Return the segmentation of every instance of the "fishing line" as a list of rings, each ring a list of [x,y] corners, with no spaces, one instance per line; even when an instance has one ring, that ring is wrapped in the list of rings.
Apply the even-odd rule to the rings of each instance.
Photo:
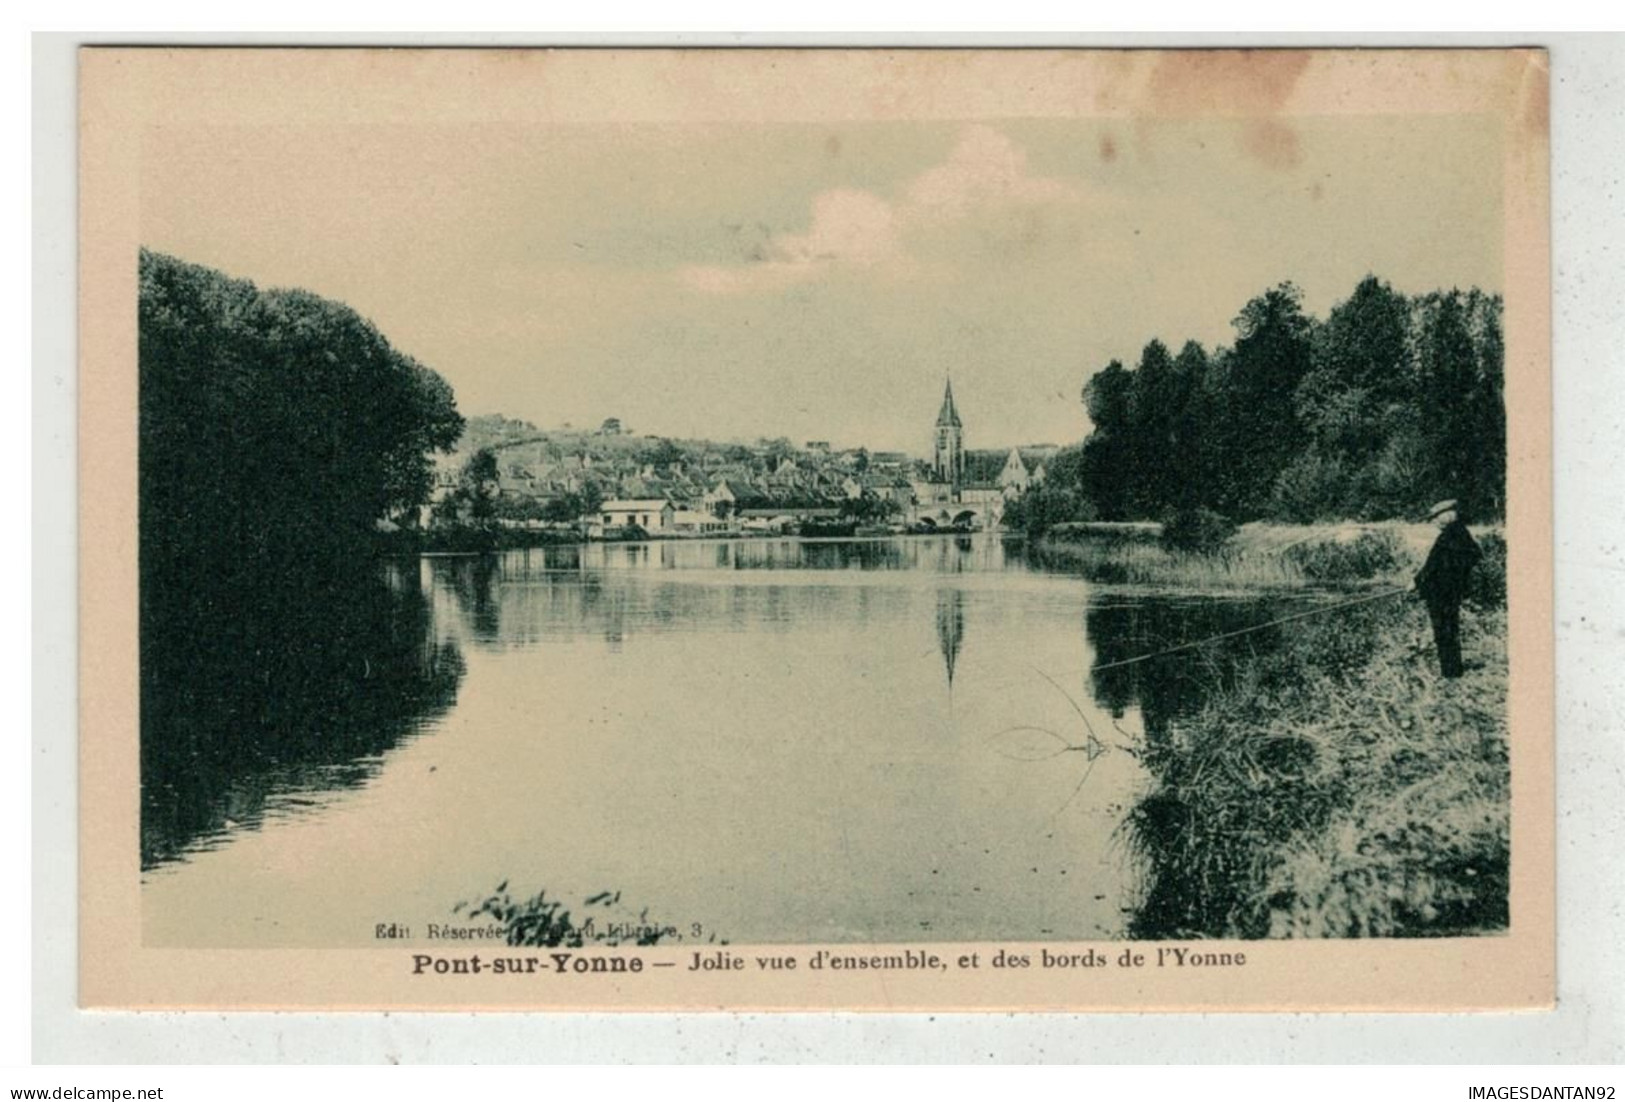
[[[1053,686],[1068,702],[1082,721],[1088,733],[1091,745],[1100,745],[1100,741],[1097,736],[1092,725],[1083,710],[1065,689],[1052,677],[1036,666],[1029,663],[1030,667]]]
[[[1076,745],[1069,742],[1057,732],[1048,728],[1031,725],[1019,725],[1003,729],[988,737],[989,742],[1011,734],[1030,732],[1045,734],[1060,744],[1059,748],[1048,753],[1039,753],[1035,755],[1013,754],[999,748],[995,750],[999,755],[1013,761],[1033,763],[1052,759],[1064,753],[1081,751],[1096,754],[1095,746],[1087,745]]]
[[[1204,646],[1211,643],[1244,635],[1282,624],[1355,606],[1409,593],[1409,589],[1398,588],[1326,606],[1321,606],[1275,619],[1245,628],[1223,633],[1131,658],[1093,666],[1090,672],[1097,672],[1132,665],[1160,657]]]

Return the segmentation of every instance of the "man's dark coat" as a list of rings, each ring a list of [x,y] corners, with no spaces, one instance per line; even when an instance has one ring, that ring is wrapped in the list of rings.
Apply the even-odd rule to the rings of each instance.
[[[1457,678],[1463,671],[1460,648],[1459,625],[1460,605],[1467,594],[1472,572],[1483,554],[1460,519],[1448,523],[1440,533],[1415,581],[1416,588],[1427,606],[1433,626],[1442,675]]]

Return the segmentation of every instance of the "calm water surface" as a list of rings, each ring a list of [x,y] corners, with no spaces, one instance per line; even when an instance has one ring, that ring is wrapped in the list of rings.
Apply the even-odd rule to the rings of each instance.
[[[287,614],[289,629],[222,646],[186,688],[144,705],[143,930],[148,945],[325,946],[372,944],[377,923],[402,923],[417,936],[505,880],[522,896],[542,890],[574,907],[603,891],[621,893],[615,917],[675,925],[686,939],[744,942],[1099,939],[1121,936],[1137,899],[1139,863],[1118,826],[1150,782],[1135,751],[1200,700],[1201,674],[1188,663],[1156,662],[1091,677],[1090,666],[1267,618],[1261,601],[1114,592],[1038,568],[993,537],[858,541],[754,541],[596,545],[389,565],[339,604]]]

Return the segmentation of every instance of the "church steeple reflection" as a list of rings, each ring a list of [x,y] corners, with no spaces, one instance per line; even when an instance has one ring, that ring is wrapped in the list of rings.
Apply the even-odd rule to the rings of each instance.
[[[963,592],[957,588],[941,588],[937,594],[936,624],[939,646],[944,659],[949,687],[952,687],[957,658],[962,647],[965,625],[963,602]]]

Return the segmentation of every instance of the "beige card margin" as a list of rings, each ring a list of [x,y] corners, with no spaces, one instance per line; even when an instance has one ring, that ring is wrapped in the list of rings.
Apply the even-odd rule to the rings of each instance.
[[[91,47],[80,50],[80,1005],[87,1008],[350,1009],[1352,1010],[1549,1009],[1555,996],[1555,931],[1548,61],[1544,50],[1307,50],[1228,51],[1068,50],[524,50],[194,49]],[[136,267],[141,129],[152,124],[451,123],[731,122],[1178,116],[1333,116],[1363,114],[1489,114],[1507,127],[1504,193],[1508,451],[1509,630],[1513,837],[1511,928],[1506,936],[1471,939],[1202,943],[1203,949],[1244,951],[1245,969],[1098,969],[1091,972],[743,973],[691,977],[679,967],[614,978],[410,977],[410,948],[315,950],[150,950],[140,944],[136,606]],[[1161,66],[1181,67],[1187,95],[1154,94],[1149,77]],[[691,948],[636,949],[646,962],[685,960]],[[1093,943],[1114,960],[1126,947],[1149,955],[1158,942]],[[995,944],[932,945],[947,960]]]

